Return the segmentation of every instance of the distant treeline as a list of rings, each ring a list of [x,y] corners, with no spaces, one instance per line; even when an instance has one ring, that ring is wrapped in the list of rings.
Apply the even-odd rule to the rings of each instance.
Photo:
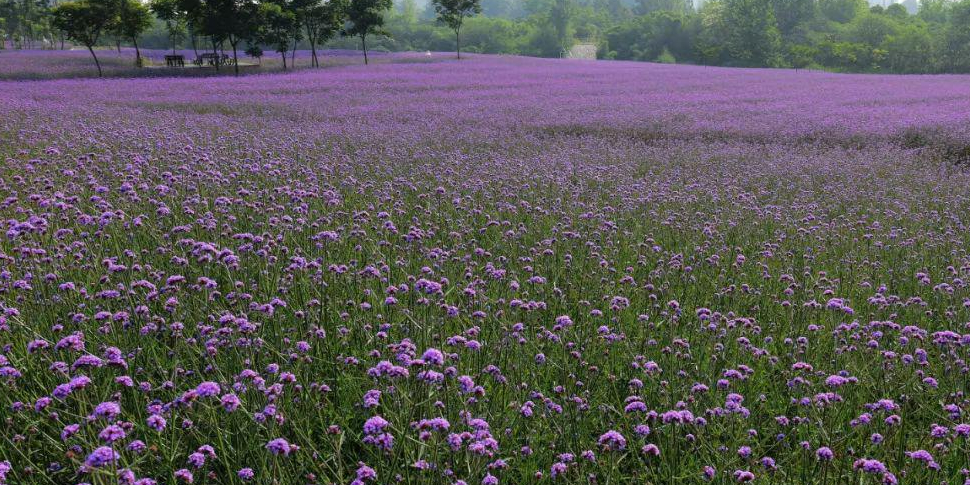
[[[454,51],[459,40],[462,51],[559,57],[578,41],[596,43],[599,58],[731,66],[812,68],[851,72],[941,73],[970,72],[970,0],[923,0],[911,6],[912,12],[900,4],[870,7],[866,0],[710,0],[698,6],[690,0],[436,0],[423,7],[410,0],[330,0],[278,0],[255,2],[236,0],[156,0],[151,3],[152,21],[138,36],[144,45],[156,48],[203,46],[233,42],[242,50],[258,55],[267,45],[277,51],[298,48],[360,48],[363,42],[371,49],[385,51],[415,50]],[[0,27],[9,47],[58,46],[65,35],[53,20],[51,0],[0,0]],[[208,4],[216,5],[216,20],[232,14],[261,19],[262,25],[238,26],[236,35],[229,35],[208,24],[204,10]],[[108,28],[97,42],[133,44],[132,38]],[[311,11],[323,16],[316,38],[304,15]],[[362,36],[353,26],[362,21],[369,25]],[[82,2],[118,2],[123,0],[78,0]],[[356,6],[362,8],[355,20],[350,18]]]
[[[596,42],[600,58],[750,67],[793,67],[855,72],[933,73],[948,72],[970,72],[970,1],[923,0],[913,15],[901,4],[870,7],[865,0],[713,0],[697,8],[687,0],[643,0],[633,6],[618,0],[483,0],[484,15],[468,20],[462,32],[462,41],[468,51],[557,57],[576,40]],[[430,15],[415,14],[406,0],[390,15],[387,29],[392,36],[379,42],[389,50],[448,50],[451,45],[445,31],[436,27]],[[515,19],[497,17],[508,12],[519,15]],[[524,10],[513,10],[510,5],[524,6]]]

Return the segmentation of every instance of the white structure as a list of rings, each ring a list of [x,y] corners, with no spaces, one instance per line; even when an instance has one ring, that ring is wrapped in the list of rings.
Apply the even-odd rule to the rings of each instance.
[[[562,58],[579,59],[597,60],[597,47],[595,43],[578,43],[572,46],[569,50],[564,52]]]

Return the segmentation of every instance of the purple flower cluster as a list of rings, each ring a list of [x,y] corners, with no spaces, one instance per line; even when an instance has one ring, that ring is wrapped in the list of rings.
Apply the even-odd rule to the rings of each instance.
[[[622,63],[584,63],[478,56],[462,62],[390,63],[247,77],[0,82],[0,410],[0,483],[339,483],[749,483],[964,483],[970,447],[970,325],[970,171],[970,83],[966,77],[844,76],[824,73]]]

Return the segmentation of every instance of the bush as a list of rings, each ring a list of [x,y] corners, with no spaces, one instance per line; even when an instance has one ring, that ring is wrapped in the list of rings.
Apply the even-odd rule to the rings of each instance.
[[[665,45],[661,54],[656,58],[656,62],[660,63],[669,64],[676,64],[676,59]]]

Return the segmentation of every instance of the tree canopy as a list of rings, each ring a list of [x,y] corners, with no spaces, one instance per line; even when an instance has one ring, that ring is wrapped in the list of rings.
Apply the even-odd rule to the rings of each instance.
[[[118,24],[118,5],[112,0],[77,0],[63,3],[52,9],[53,23],[54,27],[62,31],[67,38],[84,46],[88,49],[95,61],[98,70],[99,76],[103,76],[103,70],[93,48],[104,33]]]
[[[359,37],[366,65],[368,63],[366,39],[368,35],[385,34],[386,32],[383,28],[385,22],[384,13],[392,7],[392,0],[350,0],[346,12],[347,25],[344,30],[345,35]]]
[[[438,21],[446,25],[454,31],[456,40],[456,55],[460,60],[461,54],[460,32],[466,18],[473,16],[482,12],[482,8],[479,0],[433,0],[433,4],[436,12]]]
[[[87,47],[101,71],[94,47],[108,39],[120,39],[134,47],[137,60],[144,36],[153,48],[162,43],[174,50],[188,38],[196,51],[200,40],[215,52],[229,46],[238,71],[238,47],[242,43],[246,52],[311,50],[310,65],[319,66],[319,47],[363,49],[366,64],[371,50],[417,50],[496,53],[556,57],[580,41],[595,43],[600,58],[737,66],[809,68],[851,72],[888,72],[911,73],[970,72],[970,0],[921,0],[889,5],[869,7],[866,0],[547,0],[431,0],[422,12],[415,0],[152,0],[148,11],[136,0],[72,0],[54,8],[50,0],[0,0],[0,28],[11,47],[30,47],[36,39],[65,39]]]

